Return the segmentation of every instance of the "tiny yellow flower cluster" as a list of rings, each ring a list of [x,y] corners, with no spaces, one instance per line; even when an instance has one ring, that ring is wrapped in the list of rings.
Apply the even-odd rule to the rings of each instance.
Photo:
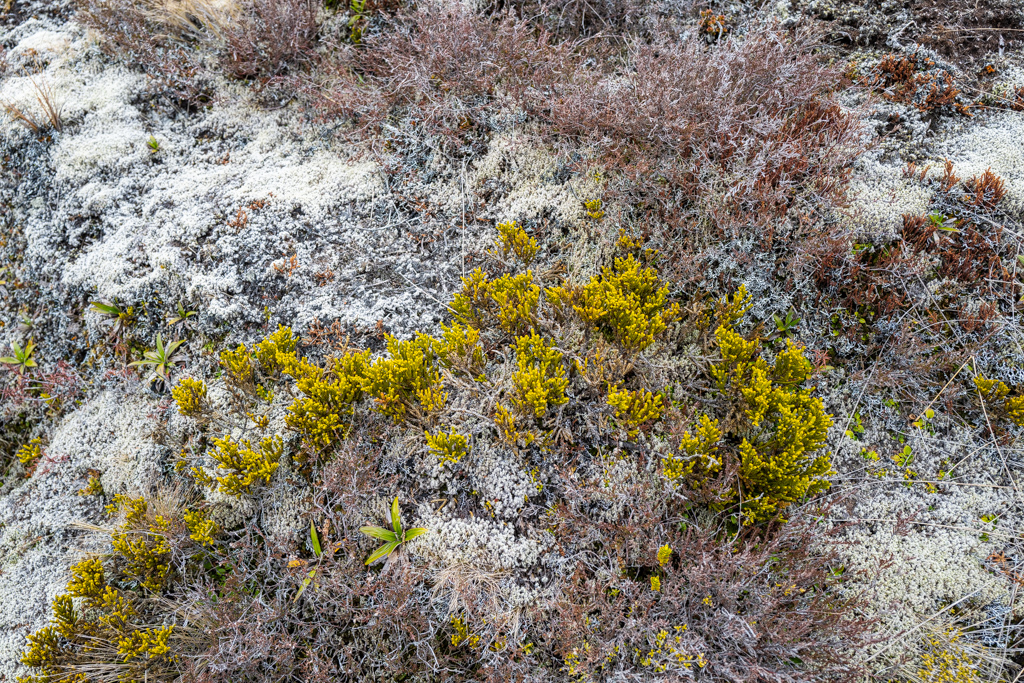
[[[425,436],[429,449],[437,455],[440,468],[447,464],[456,465],[468,451],[467,441],[465,437],[458,433],[452,428],[451,433],[446,435],[442,430],[433,436],[429,431],[425,431]]]
[[[283,440],[278,436],[263,438],[255,450],[249,440],[235,442],[229,435],[214,441],[214,449],[210,455],[226,473],[215,477],[221,492],[238,497],[252,493],[252,487],[257,484],[267,484],[279,465],[283,450]],[[210,481],[199,469],[193,471],[199,481]]]
[[[40,438],[34,438],[27,443],[21,446],[16,452],[16,456],[23,466],[27,468],[33,465],[38,461],[42,454]]]
[[[565,392],[568,385],[562,353],[531,329],[530,334],[516,338],[516,352],[518,367],[512,378],[517,393],[513,397],[513,402],[518,409],[525,414],[540,418],[545,414],[550,406],[557,406],[569,402]]]
[[[1018,426],[1024,426],[1024,395],[1009,397],[1010,389],[1006,384],[999,380],[987,379],[979,375],[973,378],[973,382],[986,405],[991,403],[996,411],[1003,414]]]
[[[539,250],[536,240],[528,235],[518,222],[512,221],[496,225],[499,236],[498,247],[502,258],[507,258],[510,253],[515,255],[525,266],[529,266]]]
[[[922,654],[920,668],[917,673],[920,680],[930,683],[981,683],[982,679],[976,663],[958,643],[963,634],[957,629],[949,628],[942,637],[932,636],[925,639],[927,651]]]
[[[694,665],[703,669],[708,663],[703,654],[699,652],[695,655],[688,654],[682,647],[684,635],[688,629],[686,624],[674,626],[671,633],[666,629],[662,629],[656,634],[648,652],[644,653],[639,648],[634,648],[634,653],[638,662],[642,666],[651,668],[656,673],[676,672],[691,670]]]
[[[632,254],[624,258],[616,258],[613,267],[604,267],[601,276],[595,276],[582,290],[575,310],[583,319],[604,332],[610,340],[620,345],[626,352],[633,353],[645,350],[679,313],[679,304],[667,305],[668,287],[662,285],[654,269],[642,266]]]
[[[451,644],[455,647],[465,644],[472,648],[477,648],[481,637],[472,633],[464,620],[460,617],[452,615],[449,619],[454,632],[451,636]]]
[[[661,592],[661,582],[660,577],[656,575],[652,575],[650,578],[651,591],[656,592]]]
[[[203,412],[207,396],[207,387],[203,381],[191,378],[183,378],[172,390],[172,397],[176,404],[181,415],[189,417],[195,417]]]
[[[630,438],[638,433],[638,427],[645,422],[660,420],[665,412],[665,406],[661,394],[655,394],[642,388],[637,391],[623,390],[613,386],[609,390],[607,401],[608,405],[616,408],[616,417],[624,421]]]
[[[659,548],[657,555],[657,560],[661,568],[666,567],[671,559],[673,551],[670,545],[666,544]]]

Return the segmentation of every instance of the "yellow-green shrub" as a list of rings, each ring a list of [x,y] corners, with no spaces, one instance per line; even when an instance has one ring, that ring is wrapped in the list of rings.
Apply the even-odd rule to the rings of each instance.
[[[522,228],[518,222],[513,221],[499,224],[495,227],[499,233],[498,250],[502,258],[506,258],[512,253],[521,261],[524,266],[529,266],[535,257],[539,249],[536,240],[528,235]]]
[[[361,384],[364,392],[374,400],[376,409],[398,422],[404,419],[408,409],[418,406],[429,412],[438,409],[444,401],[444,394],[439,392],[436,386],[440,381],[439,363],[444,347],[439,341],[428,335],[418,333],[415,339],[410,341],[401,341],[389,336],[387,342],[388,357],[379,359],[365,368]]]
[[[447,464],[457,464],[468,452],[467,439],[452,428],[450,433],[446,434],[442,431],[432,435],[428,430],[424,433],[429,448],[438,458],[440,468]]]
[[[283,352],[277,355],[279,366],[287,367],[287,372],[296,378],[296,385],[305,397],[296,399],[289,408],[285,420],[287,425],[301,434],[307,447],[315,451],[330,445],[336,438],[345,437],[349,428],[354,405],[364,397],[363,387],[366,371],[370,364],[370,351],[359,353],[347,353],[333,362],[330,371],[326,372],[304,361],[294,360],[294,353],[290,358]]]
[[[633,353],[645,350],[679,313],[678,304],[668,305],[668,287],[662,285],[654,269],[643,266],[630,254],[624,258],[616,258],[613,267],[605,267],[600,276],[595,276],[582,290],[575,309],[583,319],[598,328],[627,352]]]
[[[828,489],[831,464],[828,456],[817,452],[825,444],[832,417],[824,413],[821,399],[811,396],[810,390],[802,387],[812,368],[800,349],[787,339],[787,348],[779,354],[771,367],[760,355],[759,340],[745,340],[727,325],[722,325],[714,332],[722,360],[712,366],[712,373],[722,394],[740,408],[747,422],[738,424],[733,436],[741,441],[738,449],[741,490],[737,491],[744,516],[751,521],[765,521],[798,499]]]
[[[189,417],[195,417],[203,412],[207,396],[207,389],[204,381],[191,378],[183,378],[172,390],[172,397],[176,404],[181,415]]]
[[[987,379],[979,375],[972,379],[982,399],[986,404],[990,404],[997,413],[1003,415],[1019,426],[1024,426],[1024,395],[1009,397],[1010,388],[1000,380]]]
[[[539,418],[545,414],[549,406],[557,406],[569,402],[565,392],[568,385],[561,353],[531,329],[530,334],[516,338],[516,352],[518,368],[512,378],[516,392],[512,399],[515,406],[525,414],[531,414]]]
[[[249,440],[235,442],[229,435],[214,441],[215,448],[209,453],[218,464],[220,470],[226,470],[225,474],[216,476],[220,491],[237,497],[251,493],[254,485],[269,483],[271,477],[280,464],[280,459],[283,452],[283,440],[277,436],[264,438],[254,450]],[[193,470],[194,475],[202,483],[213,484],[200,470]]]
[[[123,518],[112,534],[112,550],[105,561],[97,557],[85,558],[70,568],[72,576],[64,593],[53,600],[51,623],[29,635],[21,662],[35,671],[21,680],[27,683],[53,683],[58,680],[84,683],[92,680],[151,681],[179,680],[178,655],[191,647],[206,647],[194,630],[180,634],[177,624],[169,622],[175,617],[161,600],[153,599],[153,593],[161,591],[172,577],[170,566],[171,538],[176,549],[184,553],[194,553],[199,546],[190,545],[186,523],[174,513],[170,518],[155,514],[145,499],[118,495],[108,509],[108,513],[122,512]]]
[[[659,420],[664,414],[665,408],[662,396],[642,388],[636,391],[622,389],[612,386],[609,391],[606,403],[616,409],[616,417],[625,423],[630,437],[635,436],[640,425],[646,422]]]

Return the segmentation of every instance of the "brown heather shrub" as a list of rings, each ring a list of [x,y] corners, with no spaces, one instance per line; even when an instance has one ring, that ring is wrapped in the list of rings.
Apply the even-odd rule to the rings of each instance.
[[[604,169],[610,179],[607,199],[618,199],[664,238],[670,265],[678,260],[676,278],[692,276],[681,268],[683,251],[754,225],[764,226],[785,215],[797,203],[841,203],[852,157],[860,150],[859,127],[853,116],[833,102],[832,90],[842,77],[838,69],[821,64],[811,34],[790,35],[771,25],[707,45],[703,39],[679,40],[665,31],[617,42],[600,39],[570,41],[506,15],[492,20],[454,6],[428,6],[398,18],[388,32],[367,36],[362,50],[340,45],[319,82],[308,88],[315,104],[325,116],[348,115],[374,133],[386,116],[398,116],[426,124],[429,131],[457,140],[465,129],[502,112],[523,111],[537,124],[540,137],[568,156],[588,148],[588,164]]]
[[[603,680],[623,676],[665,675],[664,680],[689,680],[687,673],[668,652],[662,652],[660,662],[672,661],[667,671],[657,669],[656,660],[646,665],[643,658],[655,649],[659,631],[668,631],[670,644],[679,635],[678,652],[696,661],[701,653],[705,666],[691,665],[701,681],[854,681],[863,675],[848,653],[864,645],[868,623],[853,617],[857,600],[842,596],[841,581],[828,571],[829,558],[812,549],[823,541],[812,522],[797,519],[764,535],[748,529],[729,541],[726,535],[682,522],[670,526],[635,514],[630,525],[606,524],[596,526],[590,517],[560,510],[559,537],[566,534],[601,539],[602,551],[580,554],[570,583],[548,613],[536,619],[537,647],[553,658],[564,661],[576,658],[580,680]],[[657,551],[666,544],[673,550],[669,561],[661,566]],[[652,590],[651,577],[657,577],[658,590]]]
[[[316,20],[318,5],[314,0],[249,0],[243,4],[238,21],[224,32],[223,66],[229,75],[236,78],[270,78],[279,75],[310,58],[314,52],[317,29]]]
[[[979,176],[973,177],[965,184],[970,193],[969,200],[974,203],[977,207],[990,210],[994,208],[1005,195],[1005,182],[989,168]]]
[[[208,102],[211,95],[209,80],[204,71],[197,45],[202,29],[179,15],[169,15],[143,3],[135,3],[128,0],[80,0],[78,17],[86,25],[100,32],[105,37],[101,47],[109,54],[154,76],[157,90],[187,107],[194,107]],[[205,25],[215,25],[212,20]]]

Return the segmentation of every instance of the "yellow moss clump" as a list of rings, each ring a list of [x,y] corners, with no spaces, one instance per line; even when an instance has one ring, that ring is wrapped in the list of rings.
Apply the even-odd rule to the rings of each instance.
[[[496,225],[499,236],[497,250],[502,259],[507,259],[509,254],[513,254],[525,266],[529,266],[539,250],[536,240],[528,235],[518,222],[512,221]]]
[[[21,464],[27,468],[31,467],[42,457],[41,442],[41,438],[35,438],[23,445],[17,450],[15,455]]]
[[[220,353],[220,364],[228,380],[237,387],[244,388],[252,386],[254,377],[251,355],[244,345],[240,344],[234,351],[227,349]]]
[[[463,290],[455,296],[450,308],[455,312],[458,322],[478,328],[482,327],[492,317],[507,334],[519,334],[535,326],[541,290],[533,281],[532,271],[515,275],[505,274],[492,281],[478,267],[468,277],[462,278]]]
[[[440,468],[447,464],[457,464],[468,452],[467,439],[452,428],[451,433],[445,434],[442,430],[433,435],[428,431],[424,433],[429,448],[438,458]]]
[[[475,377],[480,375],[484,370],[486,362],[480,342],[480,334],[478,330],[467,325],[463,325],[456,321],[449,326],[441,324],[444,343],[442,354],[443,361],[447,367],[459,369]]]
[[[142,629],[133,631],[126,637],[118,640],[118,655],[126,662],[136,659],[150,659],[166,657],[170,652],[168,641],[173,631],[173,623],[160,628]]]
[[[643,266],[630,254],[624,258],[616,258],[613,267],[605,267],[600,276],[596,276],[584,287],[574,308],[583,319],[604,332],[610,340],[620,345],[626,352],[633,353],[645,350],[679,313],[678,304],[667,305],[668,287],[662,285],[654,269]]]
[[[68,584],[66,589],[68,594],[72,597],[86,598],[88,600],[95,600],[99,598],[106,586],[103,564],[99,558],[89,558],[81,561],[72,567],[72,579]]]
[[[183,378],[172,390],[172,397],[176,404],[181,415],[188,417],[196,417],[203,412],[207,396],[207,387],[203,381],[191,378]]]
[[[206,512],[201,510],[186,510],[183,515],[183,519],[189,532],[190,538],[201,545],[206,546],[213,546],[215,541],[214,538],[218,530],[216,523],[210,519]]]
[[[569,402],[565,392],[568,384],[562,359],[564,355],[532,330],[530,334],[516,338],[516,352],[518,368],[511,378],[516,391],[512,399],[513,403],[521,412],[540,418],[545,414],[550,406],[557,406]]]
[[[280,464],[280,459],[283,452],[283,440],[278,436],[264,438],[254,450],[249,440],[235,442],[229,435],[214,441],[215,448],[210,455],[226,473],[215,477],[221,492],[238,497],[251,493],[253,485],[269,483],[271,477]]]
[[[279,325],[278,330],[271,334],[256,346],[255,355],[263,371],[269,375],[286,369],[296,358],[297,341],[290,327]]]
[[[164,585],[170,569],[170,557],[171,549],[166,539],[168,521],[158,516],[146,530],[132,529],[116,532],[111,537],[113,548],[123,559],[125,563],[124,573],[138,580],[140,585],[154,592],[160,591]]]
[[[664,415],[665,407],[662,396],[642,388],[637,391],[622,389],[612,386],[609,391],[606,403],[616,409],[616,417],[626,424],[629,437],[633,437],[639,432],[638,427],[646,422],[659,420]]]

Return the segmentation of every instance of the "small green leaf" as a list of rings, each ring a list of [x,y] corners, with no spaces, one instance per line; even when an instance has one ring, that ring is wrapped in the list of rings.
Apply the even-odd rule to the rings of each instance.
[[[109,315],[119,315],[121,312],[117,306],[104,304],[99,302],[91,302],[91,309]]]
[[[935,415],[934,410],[930,409],[926,409],[925,413],[925,417],[928,419],[932,419]]]
[[[427,532],[427,528],[410,528],[405,533],[405,540],[408,541],[418,537]]]
[[[400,512],[398,500],[398,496],[396,496],[393,501],[391,508],[392,527],[393,527],[395,534],[400,536],[402,532]]]
[[[358,530],[362,533],[375,538],[389,542],[398,540],[397,535],[391,531],[377,526],[363,526]]]
[[[322,551],[320,543],[314,524],[311,519],[310,524],[310,536],[314,552],[316,557],[320,557],[322,555]]]
[[[378,560],[389,555],[400,544],[400,540],[395,540],[384,545],[379,548],[366,560],[365,565],[369,565]]]
[[[311,583],[316,573],[316,569],[314,569],[309,572],[308,578],[303,579],[300,588],[293,600],[295,603]]]

